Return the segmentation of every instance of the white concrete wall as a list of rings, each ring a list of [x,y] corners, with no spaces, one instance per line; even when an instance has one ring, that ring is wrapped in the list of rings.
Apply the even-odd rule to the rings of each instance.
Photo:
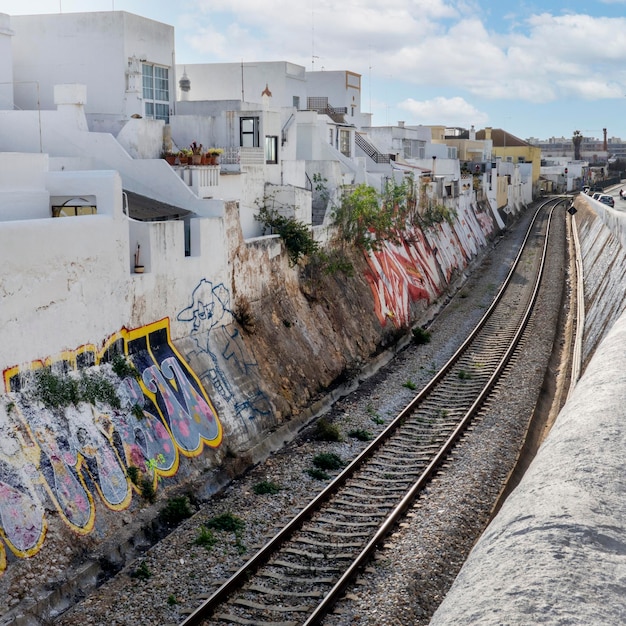
[[[163,311],[177,311],[184,308],[194,287],[205,277],[228,284],[228,244],[223,217],[191,219],[192,256],[185,256],[184,222],[180,221],[158,222],[135,222],[124,215],[121,176],[115,171],[48,171],[48,155],[0,153],[0,246],[3,262],[0,277],[0,292],[5,295],[0,312],[1,369],[47,355],[55,355],[68,348],[90,343],[98,344],[121,327],[140,327],[163,317]],[[51,218],[51,203],[73,196],[93,199],[97,207],[97,215]],[[134,255],[138,243],[146,273],[133,275]],[[172,337],[187,336],[189,327],[172,319],[171,324]]]
[[[20,108],[34,110],[38,107],[37,98],[43,110],[54,108],[53,85],[64,83],[79,83],[87,85],[89,99],[86,105],[86,114],[92,128],[116,134],[120,127],[120,122],[135,113],[144,114],[142,94],[136,89],[127,89],[127,72],[131,57],[170,68],[170,100],[172,108],[175,99],[174,30],[171,26],[121,11],[108,12],[70,13],[18,16],[11,17],[11,26],[16,34],[13,38],[14,78],[16,82],[26,82],[15,89],[15,99]]]
[[[247,63],[190,64],[177,66],[177,75],[182,76],[184,70],[191,82],[191,88],[186,97],[187,101],[218,100],[232,100],[262,103],[262,92],[268,87],[272,95],[272,102],[279,106],[292,107],[294,96],[300,97],[301,108],[306,107],[306,93],[305,68],[289,62],[259,62]],[[183,98],[177,84],[178,100]]]
[[[622,316],[599,347],[587,370],[560,413],[554,426],[522,480],[475,546],[448,594],[430,622],[431,626],[468,625],[499,626],[503,624],[571,624],[602,625],[626,623],[626,564],[624,542],[626,511],[626,476],[623,470],[623,456],[626,439],[626,353],[623,348],[626,342],[626,317]]]
[[[308,97],[327,97],[329,106],[336,108],[347,107],[346,121],[350,124],[353,117],[360,119],[361,107],[361,76],[355,73],[341,70],[329,71],[311,71],[306,74]]]
[[[0,111],[0,151],[43,152],[50,154],[51,167],[55,169],[114,169],[122,174],[124,189],[149,196],[204,216],[219,216],[223,210],[223,203],[218,200],[205,200],[198,198],[163,159],[133,159],[113,136],[107,133],[94,133],[87,130],[82,104],[65,104],[60,106],[58,111]],[[131,125],[147,123],[150,128],[154,127],[150,120],[132,120]],[[133,136],[140,136],[140,132],[135,132]]]
[[[95,196],[102,213],[98,215],[68,218],[43,217],[24,221],[0,222],[0,246],[3,261],[0,279],[0,290],[4,295],[0,315],[1,343],[0,370],[30,360],[38,353],[42,356],[57,354],[64,349],[98,341],[125,324],[130,312],[129,294],[125,286],[129,276],[127,229],[122,212],[121,180],[115,172],[93,172],[88,174],[79,172],[48,177],[45,187],[50,195],[70,194],[81,195],[86,191]],[[5,201],[0,192],[0,205]]]
[[[0,13],[0,109],[6,109],[11,110],[14,104],[13,83],[13,64],[12,39],[13,32],[11,29],[10,18],[7,14]]]

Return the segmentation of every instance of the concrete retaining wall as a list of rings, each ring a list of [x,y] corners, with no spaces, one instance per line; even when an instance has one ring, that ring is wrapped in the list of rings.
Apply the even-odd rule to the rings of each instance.
[[[525,624],[572,624],[601,625],[626,623],[626,474],[623,467],[626,442],[626,318],[624,314],[624,251],[620,243],[624,215],[608,215],[610,211],[581,196],[576,202],[585,278],[586,323],[584,337],[584,372],[523,479],[479,540],[430,624],[434,626]]]

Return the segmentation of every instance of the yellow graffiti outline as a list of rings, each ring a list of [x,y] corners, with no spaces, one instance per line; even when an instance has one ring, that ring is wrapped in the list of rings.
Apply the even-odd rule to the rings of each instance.
[[[196,451],[188,452],[179,447],[156,400],[156,394],[149,391],[140,378],[138,382],[143,393],[151,402],[158,415],[153,415],[152,411],[145,411],[151,418],[159,420],[170,436],[175,452],[175,458],[169,470],[154,469],[154,477],[155,487],[159,477],[172,477],[178,472],[180,465],[180,455],[190,458],[199,456],[206,446],[213,448],[218,448],[223,439],[223,428],[217,412],[201,381],[182,355],[174,346],[171,340],[169,317],[165,317],[149,324],[132,329],[122,328],[109,336],[105,341],[100,350],[93,344],[87,343],[73,350],[64,350],[54,358],[49,356],[31,361],[27,368],[33,370],[49,366],[59,361],[64,361],[76,370],[78,355],[89,352],[94,353],[94,363],[98,366],[112,345],[121,340],[123,344],[124,355],[128,356],[128,344],[138,338],[147,337],[155,331],[165,330],[167,345],[186,372],[197,384],[197,389],[211,410],[217,424],[217,435],[210,440],[200,436],[200,446]],[[77,462],[75,468],[79,481],[86,493],[90,504],[90,518],[86,526],[82,528],[72,524],[63,512],[62,508],[47,481],[40,477],[39,481],[51,497],[55,507],[71,529],[80,534],[87,534],[93,530],[95,519],[95,508],[93,495],[86,485],[83,472],[90,476],[103,503],[111,510],[123,510],[129,505],[133,492],[139,492],[138,487],[127,477],[130,488],[124,501],[118,505],[111,505],[103,496],[97,480],[93,477],[83,454],[77,451]],[[25,366],[16,365],[4,370],[3,380],[7,393],[10,388],[10,380],[24,370]],[[43,452],[29,425],[22,419],[23,424],[31,440],[39,451],[39,463],[35,466],[40,470],[40,462]],[[110,446],[123,468],[128,466],[128,459],[121,460],[115,446]],[[160,367],[155,358],[150,343],[146,340],[146,346],[155,365]],[[44,532],[38,546],[30,550],[28,556],[40,549],[46,534]],[[176,389],[176,381],[167,381]],[[44,514],[44,525],[47,530],[47,522]],[[108,440],[112,444],[111,438],[104,435]],[[12,543],[5,539],[10,547]]]
[[[205,445],[212,447],[217,447],[221,441],[222,437],[222,431],[221,422],[217,420],[218,428],[218,434],[214,440],[208,440],[200,435],[200,444],[197,450],[193,451],[188,451],[179,448],[179,453],[188,458],[193,458],[200,455],[204,449]],[[170,341],[169,326],[169,319],[167,319],[167,324],[158,328],[165,328],[168,346],[176,355],[183,364],[188,365],[175,350]],[[152,399],[153,403],[158,409],[158,405],[156,401],[156,394],[151,392],[141,382],[145,394]],[[153,353],[152,346],[147,343],[148,351],[154,363],[161,369]],[[174,442],[176,441],[168,426],[166,421],[160,410],[159,411],[163,423],[170,433]],[[208,407],[212,410],[214,415],[217,419],[217,414],[209,400],[203,392],[204,399],[208,402]],[[188,371],[195,376],[190,368],[187,367]],[[210,444],[217,439],[217,444]],[[203,390],[202,384],[199,388]],[[198,379],[195,380],[199,383]]]
[[[145,396],[150,399],[157,415],[154,415],[151,410],[144,409],[145,419],[157,419],[169,434],[175,453],[175,457],[171,468],[167,470],[162,470],[157,468],[153,468],[153,485],[156,489],[159,477],[169,477],[173,476],[177,473],[180,466],[180,455],[181,451],[164,418],[156,400],[156,394],[152,394],[145,385],[141,377],[137,381]],[[98,363],[111,345],[121,339],[124,344],[124,354],[128,357],[128,343],[136,339],[147,336],[151,332],[165,328],[168,346],[172,348],[170,341],[169,328],[169,318],[163,318],[163,319],[145,326],[130,330],[123,328],[108,339],[99,356]],[[133,485],[134,490],[140,495],[141,491],[137,486]],[[158,366],[152,354],[151,355],[152,361]],[[126,467],[129,464],[127,458]]]
[[[6,551],[1,541],[0,543],[0,575],[5,571],[7,566]]]
[[[18,415],[18,419],[13,422],[16,428],[15,435],[20,443],[20,448],[25,460],[38,470],[42,453],[39,444],[34,440],[31,432],[19,406],[16,404],[14,408]],[[37,553],[42,547],[47,535],[48,527],[44,504],[40,500],[37,494],[33,494],[29,489],[29,495],[38,501],[41,506],[42,512],[41,518],[42,522],[42,528],[38,539],[34,546],[26,550],[19,550],[6,535],[4,529],[0,525],[0,536],[6,543],[12,553],[19,557],[30,557]],[[36,480],[30,480],[33,487],[37,484],[41,484],[42,480],[39,472]],[[0,574],[3,570],[2,565],[2,554],[0,554]],[[25,436],[29,438],[33,445],[28,445],[26,441]],[[0,548],[2,544],[0,541]]]
[[[104,505],[109,509],[115,511],[125,510],[129,505],[132,499],[132,490],[127,488],[127,493],[124,499],[121,503],[115,505],[107,501],[103,494],[97,479],[90,470],[86,459],[84,455],[78,452],[81,459],[81,469],[84,460],[85,471],[90,477]],[[108,436],[104,434],[103,430],[99,429],[102,435],[108,440],[110,447],[125,475],[127,486],[129,486],[131,481],[126,473],[126,465],[119,456],[113,442]],[[91,407],[94,425],[98,428],[97,416],[95,411],[95,407]]]
[[[35,545],[27,550],[21,550],[16,547],[6,535],[4,530],[0,525],[0,539],[1,537],[14,555],[23,558],[27,558],[35,555],[41,550],[46,538],[48,530],[48,523],[45,514],[42,517],[42,529],[39,537]],[[0,574],[4,569],[2,566],[4,556],[4,564],[6,568],[6,555],[4,555],[2,549],[3,545],[0,541]]]
[[[39,484],[41,484],[50,497],[55,507],[61,516],[72,530],[78,534],[83,535],[90,533],[93,529],[95,521],[95,507],[93,497],[91,493],[87,488],[82,472],[83,455],[77,452],[77,462],[75,466],[75,470],[79,481],[84,489],[90,504],[90,515],[85,527],[79,527],[72,523],[67,517],[47,481],[41,477],[41,457],[44,453],[37,439],[34,435],[30,426],[27,422],[23,424],[27,430],[28,434],[35,446],[39,449],[40,457],[39,462],[36,466],[39,471]]]
[[[132,481],[129,477],[127,471],[131,464],[120,458],[116,447],[110,434],[114,427],[110,420],[108,413],[96,411],[95,407],[92,407],[92,413],[94,417],[94,423],[109,443],[111,449],[118,460],[124,472],[129,489],[125,498],[119,505],[113,505],[107,501],[100,492],[102,501],[110,510],[119,511],[124,510],[130,505],[134,491],[140,495],[140,490]],[[107,417],[108,422],[108,428],[105,428],[101,416]],[[98,483],[89,471],[91,477],[99,492]]]

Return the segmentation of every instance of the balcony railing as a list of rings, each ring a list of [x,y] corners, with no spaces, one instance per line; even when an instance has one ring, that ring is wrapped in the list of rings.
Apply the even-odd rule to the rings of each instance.
[[[216,188],[219,186],[220,170],[220,165],[201,165],[197,166],[186,166],[174,167],[181,178],[192,190],[197,196],[201,198],[214,196]]]
[[[389,163],[390,159],[389,154],[383,154],[378,151],[377,148],[364,138],[358,131],[355,135],[355,142],[358,147],[370,158],[377,163]]]
[[[224,151],[220,157],[220,163],[232,171],[232,165],[263,165],[265,161],[264,149],[260,147],[230,147],[228,148],[224,148]]]

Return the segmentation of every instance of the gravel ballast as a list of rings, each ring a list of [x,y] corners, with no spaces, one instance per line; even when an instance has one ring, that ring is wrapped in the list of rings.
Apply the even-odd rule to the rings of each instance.
[[[212,499],[140,558],[54,622],[67,626],[101,625],[174,624],[183,620],[183,609],[195,608],[207,594],[211,593],[326,484],[309,476],[313,457],[320,452],[334,452],[349,461],[368,444],[348,434],[354,431],[367,431],[375,437],[417,393],[408,387],[421,388],[448,359],[487,309],[508,271],[533,210],[529,209],[494,245],[492,251],[428,327],[432,341],[424,345],[409,344],[395,359],[361,384],[357,390],[335,403],[323,417],[337,426],[343,440],[329,443],[315,439],[315,424]],[[446,472],[436,479],[416,504],[406,522],[394,533],[333,614],[326,617],[324,624],[335,626],[353,625],[426,625],[450,586],[476,540],[485,527],[521,449],[531,417],[544,388],[562,305],[565,244],[554,244],[548,287],[541,292],[538,320],[533,321],[523,358],[512,364],[505,383],[500,384],[498,398],[490,404],[456,449]],[[241,533],[210,529],[211,520],[227,512],[245,523]],[[277,493],[256,494],[262,482],[280,487]],[[554,379],[556,372],[550,371],[547,379]]]

